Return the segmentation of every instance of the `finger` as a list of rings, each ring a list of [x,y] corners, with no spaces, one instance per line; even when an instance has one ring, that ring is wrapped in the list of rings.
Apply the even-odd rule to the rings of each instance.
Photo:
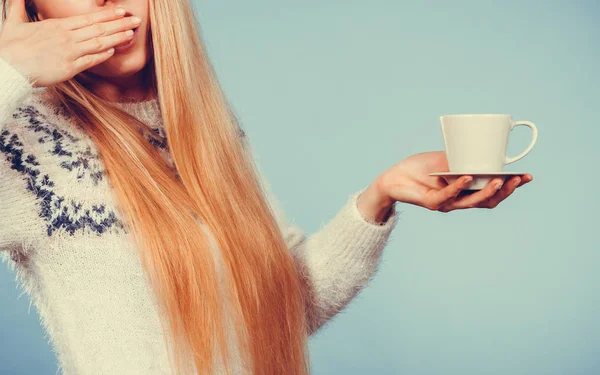
[[[115,47],[122,43],[127,42],[133,38],[133,30],[128,30],[119,33],[99,38],[91,39],[77,45],[77,51],[75,55],[76,58],[82,58],[89,54],[98,53],[105,51],[112,47]]]
[[[93,38],[111,35],[118,32],[122,32],[136,28],[140,25],[141,21],[136,17],[135,23],[132,16],[119,19],[111,21],[113,22],[99,23],[94,26],[86,27],[73,31],[73,40],[76,42],[86,41]]]
[[[437,207],[443,206],[447,202],[456,198],[468,185],[472,180],[472,176],[462,176],[451,184],[448,185],[442,189],[438,190],[433,190],[432,196],[430,199],[430,205],[437,209]]]
[[[78,74],[83,71],[99,64],[107,60],[114,55],[114,47],[109,49],[98,53],[85,55],[74,61],[74,68],[75,72],[74,75]]]
[[[482,189],[470,195],[466,195],[459,198],[455,200],[449,202],[443,206],[440,210],[444,212],[459,209],[472,208],[476,207],[483,202],[489,199],[496,194],[498,190],[502,187],[503,183],[502,179],[493,179]]]
[[[518,187],[522,186],[532,181],[533,180],[533,176],[530,174],[526,174],[522,176],[521,177],[521,182]]]
[[[74,30],[78,29],[95,24],[96,23],[109,21],[123,17],[125,13],[124,9],[120,7],[115,8],[104,9],[100,11],[85,14],[81,15],[58,19],[59,24],[63,27],[68,30]]]
[[[26,23],[28,20],[25,3],[25,0],[8,0],[8,13],[6,18],[5,23]]]
[[[480,207],[485,208],[494,208],[498,206],[501,202],[513,193],[518,186],[520,186],[522,180],[520,176],[515,176],[508,181],[504,183],[504,185],[500,191],[496,194],[486,201],[482,202]]]

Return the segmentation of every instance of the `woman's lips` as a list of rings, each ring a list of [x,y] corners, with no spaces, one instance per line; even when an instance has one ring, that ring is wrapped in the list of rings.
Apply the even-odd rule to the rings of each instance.
[[[135,42],[137,38],[137,32],[140,26],[136,26],[138,27],[131,29],[135,32],[134,33],[133,37],[128,41],[120,44],[114,47],[116,51],[124,50],[132,46]],[[130,11],[126,11],[124,17],[130,17],[134,15]]]
[[[132,29],[134,30],[134,34],[132,38],[128,41],[120,44],[114,47],[116,51],[122,51],[131,47],[136,42],[139,28],[138,26],[136,29]]]

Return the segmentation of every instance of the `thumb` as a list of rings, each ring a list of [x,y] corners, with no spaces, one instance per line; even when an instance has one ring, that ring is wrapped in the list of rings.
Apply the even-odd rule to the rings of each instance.
[[[5,23],[26,23],[28,20],[25,4],[26,0],[8,0],[8,14]]]

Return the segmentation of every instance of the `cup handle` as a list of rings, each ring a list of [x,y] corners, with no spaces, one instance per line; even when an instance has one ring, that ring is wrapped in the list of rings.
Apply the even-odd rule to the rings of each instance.
[[[517,126],[526,126],[532,129],[532,138],[531,142],[524,152],[514,157],[510,157],[506,156],[505,160],[505,164],[509,164],[515,162],[519,160],[528,154],[533,148],[537,140],[538,132],[537,128],[532,122],[528,121],[517,121],[512,124],[511,131]]]

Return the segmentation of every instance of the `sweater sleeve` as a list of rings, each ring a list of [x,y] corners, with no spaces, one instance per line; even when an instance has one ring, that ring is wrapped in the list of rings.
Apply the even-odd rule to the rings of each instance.
[[[25,208],[31,201],[26,189],[27,181],[22,174],[11,168],[12,152],[12,147],[6,125],[15,110],[33,92],[33,87],[28,79],[4,60],[0,58],[0,250],[7,248],[10,244],[19,241],[23,235],[24,214],[28,214]]]
[[[364,189],[350,195],[336,215],[317,232],[308,237],[298,226],[288,223],[286,216],[263,176],[264,189],[284,238],[301,275],[307,299],[307,318],[310,334],[314,333],[338,313],[343,310],[360,291],[365,288],[376,272],[381,261],[382,252],[398,219],[398,215],[394,206],[390,216],[386,222],[381,224],[372,222],[363,217],[357,206],[357,200]]]
[[[5,60],[0,57],[0,129],[2,129],[13,113],[34,90],[32,82],[24,75]]]

